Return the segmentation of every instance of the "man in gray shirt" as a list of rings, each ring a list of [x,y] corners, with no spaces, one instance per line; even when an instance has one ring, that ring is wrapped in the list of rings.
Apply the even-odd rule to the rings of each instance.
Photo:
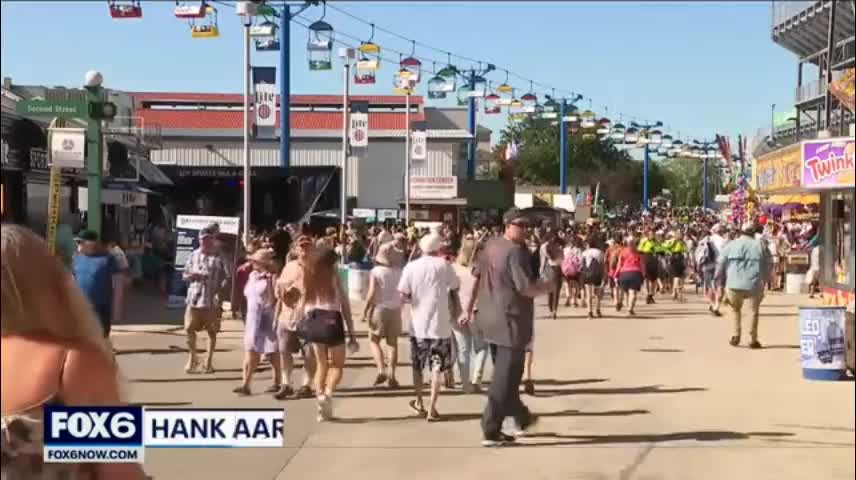
[[[511,208],[504,216],[505,231],[503,236],[492,238],[485,245],[473,269],[476,279],[470,301],[466,308],[474,333],[481,336],[489,343],[494,359],[494,376],[488,392],[488,403],[482,416],[483,446],[501,446],[516,439],[512,436],[502,433],[502,423],[506,416],[513,417],[521,431],[534,424],[537,419],[520,400],[519,387],[524,368],[525,349],[532,339],[534,320],[534,297],[548,293],[553,288],[555,280],[551,278],[536,279],[531,262],[531,254],[525,244],[526,228],[530,225],[528,220],[517,208]]]

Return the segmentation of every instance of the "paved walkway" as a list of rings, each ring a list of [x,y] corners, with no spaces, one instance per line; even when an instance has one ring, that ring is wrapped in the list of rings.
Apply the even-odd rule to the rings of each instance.
[[[339,421],[316,425],[313,400],[278,402],[263,394],[238,399],[230,392],[240,379],[240,322],[227,322],[217,356],[218,373],[209,377],[182,373],[184,340],[177,328],[162,324],[118,328],[114,336],[131,401],[158,406],[215,407],[266,407],[282,404],[286,410],[286,449],[210,450],[147,450],[146,471],[155,479],[357,479],[385,480],[506,478],[611,480],[784,479],[854,479],[854,463],[854,386],[852,382],[809,382],[801,379],[795,302],[808,302],[803,298],[773,294],[763,306],[760,333],[765,350],[729,347],[730,320],[711,318],[697,296],[681,306],[668,300],[638,309],[640,317],[632,319],[621,316],[587,320],[582,309],[562,309],[558,320],[539,318],[536,323],[536,396],[523,399],[542,419],[531,436],[521,439],[519,447],[490,450],[479,447],[479,418],[486,399],[454,390],[441,396],[438,409],[449,421],[429,425],[411,416],[407,404],[411,391],[374,390],[370,386],[375,374],[364,341],[362,351],[349,359],[336,410]],[[270,379],[269,371],[260,374],[255,389],[261,391]],[[409,385],[409,370],[404,368],[400,380]]]

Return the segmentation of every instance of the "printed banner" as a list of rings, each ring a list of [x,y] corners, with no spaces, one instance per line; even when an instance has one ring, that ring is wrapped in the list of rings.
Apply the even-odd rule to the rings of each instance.
[[[424,131],[414,131],[411,135],[411,160],[427,160],[427,133]]]
[[[63,168],[83,169],[85,166],[85,156],[86,130],[82,128],[50,128],[51,144],[51,164],[58,167]]]
[[[846,307],[801,307],[799,311],[801,363],[804,370],[815,370],[814,375],[823,374],[816,371],[826,371],[836,377],[835,372],[843,372],[845,368],[845,343],[844,328]],[[807,376],[811,376],[810,372],[803,372]]]
[[[853,187],[856,176],[856,169],[854,169],[854,140],[850,138],[832,138],[834,139],[815,140],[803,142],[802,147],[802,186],[809,189],[819,189],[849,187]]]
[[[368,147],[368,113],[355,112],[350,114],[349,137],[350,147]]]
[[[259,127],[275,127],[276,123],[276,85],[267,83],[260,83],[255,85],[255,125]]]

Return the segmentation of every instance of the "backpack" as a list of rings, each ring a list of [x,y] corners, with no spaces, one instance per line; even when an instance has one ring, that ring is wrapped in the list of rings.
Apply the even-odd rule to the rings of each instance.
[[[711,241],[707,239],[703,246],[704,249],[699,262],[702,265],[710,265],[715,263],[717,259],[717,253]]]
[[[581,265],[581,258],[576,255],[569,255],[564,258],[561,264],[561,268],[562,274],[566,277],[576,277],[579,273]]]

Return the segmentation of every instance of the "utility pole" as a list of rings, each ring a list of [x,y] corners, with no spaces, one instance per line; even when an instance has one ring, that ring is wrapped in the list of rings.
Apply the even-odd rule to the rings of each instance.
[[[567,128],[564,119],[566,108],[566,103],[565,99],[562,99],[559,105],[560,153],[560,193],[564,195],[567,193],[567,171],[568,167],[567,162]]]
[[[471,95],[468,100],[468,131],[471,137],[467,146],[467,180],[475,180],[477,146],[478,142],[477,135],[477,121],[476,112],[477,106],[476,97]],[[483,68],[480,64],[478,69],[474,68],[465,73],[466,75],[460,74],[467,81],[471,93],[475,91],[475,88],[479,80],[484,81],[484,75],[496,69],[492,63]]]
[[[406,131],[405,138],[405,208],[405,225],[409,226],[411,217],[410,214],[410,203],[411,167],[411,141],[410,137],[411,133],[411,114],[410,116],[411,103],[412,85],[406,89],[406,100],[405,127]]]
[[[342,153],[341,160],[342,164],[341,175],[341,198],[340,200],[341,210],[340,214],[342,227],[347,224],[347,190],[349,173],[348,162],[349,140],[349,96],[350,74],[350,60],[355,54],[353,49],[348,48],[340,50],[340,57],[342,57],[344,62],[343,69],[343,93],[342,116],[343,120],[342,135]]]
[[[243,116],[243,175],[244,179],[243,192],[243,232],[246,246],[249,241],[249,234],[251,227],[251,180],[250,135],[250,104],[251,86],[250,73],[251,67],[250,54],[250,39],[249,30],[251,23],[252,16],[245,16],[243,25],[244,47],[243,70],[244,95]]]

